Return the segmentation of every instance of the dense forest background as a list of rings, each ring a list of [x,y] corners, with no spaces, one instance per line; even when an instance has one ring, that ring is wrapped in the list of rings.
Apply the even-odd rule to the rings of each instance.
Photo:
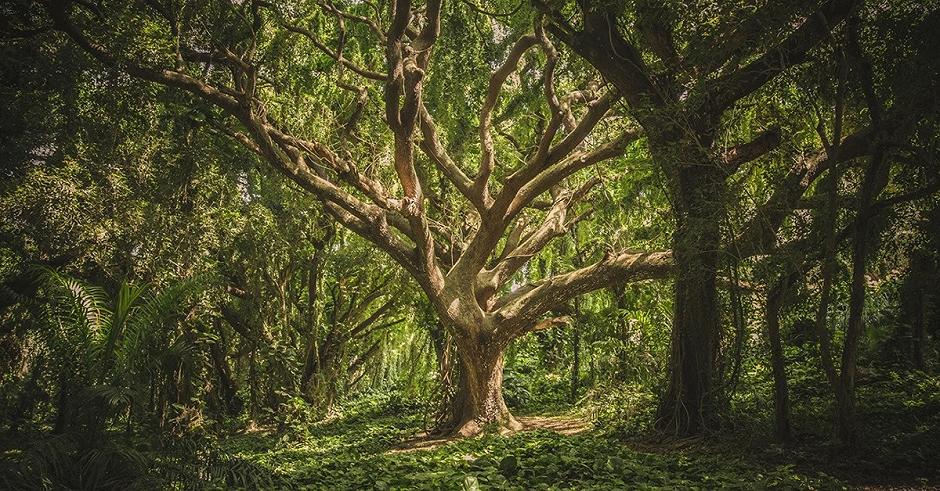
[[[940,169],[939,163],[940,4],[933,1],[483,1],[42,1],[0,1],[0,365],[0,487],[13,489],[244,488],[642,488],[940,486]]]

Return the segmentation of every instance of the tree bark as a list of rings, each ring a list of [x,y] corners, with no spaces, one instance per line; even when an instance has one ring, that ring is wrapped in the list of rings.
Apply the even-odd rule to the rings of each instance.
[[[333,234],[333,228],[326,228],[326,238],[314,242],[315,251],[310,261],[307,278],[307,335],[304,362],[300,383],[301,394],[305,397],[309,397],[312,378],[320,364],[319,353],[319,332],[318,325],[319,317],[317,309],[318,290],[322,264],[326,246]]]
[[[472,436],[480,433],[490,427],[497,429],[501,434],[519,430],[523,427],[513,416],[507,408],[502,394],[504,354],[503,343],[498,344],[479,339],[458,338],[457,342],[460,362],[460,376],[456,393],[452,401],[454,424],[450,434],[456,436]]]
[[[767,295],[765,315],[771,352],[771,361],[774,386],[775,420],[775,436],[778,441],[786,443],[792,441],[792,430],[790,420],[790,410],[788,388],[785,363],[779,325],[780,312],[783,301],[783,297],[793,280],[795,275],[791,275],[782,278],[771,288]]]
[[[916,370],[926,371],[926,344],[928,340],[929,311],[931,307],[931,298],[928,292],[934,276],[932,263],[926,251],[916,250],[909,255],[909,266],[902,282],[900,294],[901,302],[901,312],[905,319],[909,319],[909,330],[903,333],[910,340],[907,346],[906,354],[910,356],[911,367]]]
[[[634,373],[630,370],[634,368],[630,365],[628,346],[630,342],[630,334],[627,319],[624,313],[629,307],[626,296],[626,285],[622,284],[617,284],[610,288],[613,295],[617,312],[617,334],[619,342],[617,346],[617,368],[615,374],[616,380],[620,382],[627,382],[629,378],[628,374],[633,377]]]
[[[918,292],[918,307],[916,315],[916,319],[913,324],[914,327],[912,353],[912,361],[914,369],[923,371],[926,370],[925,353],[925,349],[927,338],[928,296],[926,292]]]
[[[719,315],[716,280],[722,211],[720,177],[707,170],[709,166],[699,165],[701,169],[686,167],[679,170],[673,197],[677,226],[673,239],[673,256],[677,273],[674,290],[674,313],[672,331],[669,385],[658,409],[657,425],[663,430],[679,435],[698,434],[713,426],[717,419],[717,394],[715,380],[715,361],[718,348],[719,328]]]
[[[579,323],[572,327],[572,352],[573,356],[572,361],[572,365],[570,377],[570,393],[571,402],[573,403],[577,402],[580,389],[581,368],[580,353],[581,346],[580,333],[580,323]]]
[[[866,282],[865,275],[870,243],[871,223],[868,217],[868,210],[888,181],[887,170],[884,165],[885,151],[880,146],[875,152],[867,169],[861,192],[856,229],[852,253],[852,278],[850,287],[849,316],[843,349],[842,364],[840,377],[844,400],[839,409],[839,426],[840,440],[847,445],[855,444],[855,384],[859,345],[863,329],[863,313],[866,297]]]
[[[224,339],[221,328],[221,320],[216,318],[214,322],[214,327],[216,331],[220,336],[219,342],[210,344],[209,349],[212,362],[215,368],[218,379],[218,392],[225,414],[229,416],[236,416],[241,410],[243,404],[237,393],[237,385],[232,375],[226,356],[226,351],[224,347]]]

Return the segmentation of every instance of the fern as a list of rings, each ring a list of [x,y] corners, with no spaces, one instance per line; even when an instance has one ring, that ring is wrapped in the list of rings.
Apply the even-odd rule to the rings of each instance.
[[[47,300],[43,307],[46,320],[40,337],[53,363],[60,371],[59,384],[68,384],[68,391],[79,396],[86,404],[75,404],[83,412],[108,409],[110,413],[117,414],[127,409],[146,392],[153,368],[168,368],[167,359],[192,358],[193,346],[177,335],[175,320],[189,297],[200,288],[200,282],[194,279],[179,281],[158,292],[146,285],[122,282],[113,297],[109,297],[104,289],[50,269],[43,269],[41,275]]]

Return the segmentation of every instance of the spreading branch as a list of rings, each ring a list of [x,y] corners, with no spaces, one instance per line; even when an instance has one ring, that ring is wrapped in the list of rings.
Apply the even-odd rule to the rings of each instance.
[[[777,45],[739,70],[720,77],[710,84],[710,103],[704,110],[713,115],[719,115],[738,100],[752,93],[783,71],[805,61],[810,50],[830,34],[828,33],[846,18],[858,2],[854,0],[828,0],[816,11],[809,16],[796,30]]]

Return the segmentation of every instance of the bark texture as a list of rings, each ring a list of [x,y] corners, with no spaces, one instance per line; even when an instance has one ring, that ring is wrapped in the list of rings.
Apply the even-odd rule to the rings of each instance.
[[[774,429],[776,439],[781,442],[790,442],[792,438],[792,430],[790,420],[790,405],[783,346],[780,333],[780,313],[784,296],[795,275],[791,275],[780,280],[771,287],[766,299],[765,312],[768,339],[770,345],[772,373],[774,384],[774,408],[775,420]]]
[[[455,424],[450,434],[461,436],[473,436],[491,427],[502,433],[520,430],[522,426],[513,416],[507,407],[502,394],[503,372],[503,352],[484,346],[476,346],[474,350],[465,348],[461,350],[461,378],[455,398]]]

